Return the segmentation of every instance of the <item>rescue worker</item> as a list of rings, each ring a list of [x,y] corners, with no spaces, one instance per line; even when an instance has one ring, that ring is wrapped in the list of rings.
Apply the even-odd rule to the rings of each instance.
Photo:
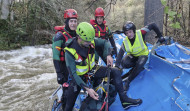
[[[66,96],[66,92],[69,84],[67,83],[68,79],[69,72],[68,71],[66,66],[65,57],[65,51],[64,53],[65,43],[66,41],[74,37],[76,37],[77,19],[78,18],[77,11],[73,9],[68,9],[64,11],[65,26],[55,26],[54,29],[56,30],[56,34],[53,38],[52,43],[53,61],[54,65],[57,75],[57,80],[58,84],[62,85],[63,92],[61,100],[63,109],[65,104],[67,98]]]
[[[155,23],[152,23],[144,27],[139,30],[136,30],[136,27],[134,23],[130,21],[127,21],[126,24],[123,25],[123,31],[126,36],[120,49],[117,57],[115,67],[119,68],[132,68],[128,73],[123,76],[123,78],[127,78],[125,81],[124,90],[127,91],[129,87],[130,82],[143,70],[144,70],[144,65],[146,62],[147,61],[149,52],[145,42],[145,35],[152,30],[154,30],[159,38],[159,40],[161,43],[165,40],[160,31]],[[123,58],[123,56],[126,51],[127,53]]]
[[[112,34],[110,28],[106,25],[106,21],[104,17],[105,16],[103,8],[99,7],[95,10],[94,16],[95,14],[95,20],[93,19],[90,20],[90,22],[94,28],[95,30],[95,37],[96,37],[108,40],[108,38],[113,48],[112,49],[113,53],[112,51],[112,56],[114,53],[117,57],[117,50]],[[99,55],[102,59],[103,55],[101,48],[97,50],[96,57],[96,61],[98,61],[99,57]],[[106,64],[106,60],[103,59],[103,60]]]
[[[66,9],[64,13],[65,25],[63,26],[55,26],[54,29],[56,30],[56,34],[53,38],[52,42],[53,60],[54,65],[57,75],[57,82],[60,84],[62,84],[67,81],[68,77],[69,74],[67,69],[66,66],[65,60],[64,53],[65,42],[69,39],[75,37],[76,37],[77,20],[78,14],[77,16],[77,11],[73,9]]]
[[[109,42],[103,39],[99,38],[95,38],[95,32],[91,24],[90,24],[86,22],[83,22],[78,25],[76,30],[77,36],[76,38],[71,39],[66,42],[65,53],[66,66],[67,66],[70,75],[72,80],[70,82],[68,89],[67,97],[68,97],[64,111],[72,111],[72,109],[75,103],[77,97],[82,87],[83,90],[88,92],[89,96],[96,100],[100,99],[99,98],[98,94],[85,82],[87,78],[91,78],[90,80],[93,82],[95,80],[106,77],[107,75],[106,71],[108,67],[104,66],[99,66],[95,64],[95,50],[97,50],[97,48],[104,48],[103,51],[103,58],[107,60],[107,64],[112,66],[113,64],[113,59],[109,50],[110,46]],[[134,99],[128,98],[126,94],[124,93],[122,81],[120,71],[116,68],[111,68],[111,72],[110,74],[113,79],[114,82],[113,82],[119,95],[123,108],[127,109],[128,108],[132,106],[136,106],[141,104],[143,100],[139,99]]]

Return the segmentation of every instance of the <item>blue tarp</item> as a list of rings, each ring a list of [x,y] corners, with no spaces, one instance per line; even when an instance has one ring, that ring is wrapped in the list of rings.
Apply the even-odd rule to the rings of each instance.
[[[156,50],[156,55],[149,54],[149,60],[148,60],[146,65],[145,66],[145,70],[143,71],[133,80],[127,93],[128,96],[132,98],[140,98],[144,101],[143,102],[140,106],[130,108],[129,111],[190,111],[190,62],[189,64],[190,58],[190,49],[187,48],[177,43],[174,43],[170,45],[165,45],[159,46]],[[125,111],[122,107],[118,95],[117,98],[115,102],[109,107],[110,111]],[[123,39],[125,36],[122,34],[115,34],[114,37],[118,51],[119,49]],[[147,44],[149,51],[152,47],[152,44]],[[124,70],[124,74],[127,71],[129,70]]]
[[[143,100],[143,102],[140,106],[134,107],[129,108],[128,111],[190,111],[190,49],[187,48],[177,43],[173,43],[170,45],[165,45],[159,46],[156,50],[156,55],[152,54],[149,54],[149,58],[146,64],[145,65],[145,70],[144,70],[131,82],[130,87],[127,93],[128,97],[132,98],[137,99],[139,98]],[[110,106],[109,110],[112,111],[124,111],[124,110],[120,102],[118,95],[117,94],[116,101]],[[114,38],[116,43],[116,46],[119,52],[122,42],[125,37],[123,34],[114,34]],[[78,110],[82,100],[84,100],[86,96],[82,94],[77,98],[75,109],[76,107]],[[147,45],[150,52],[153,45],[148,43],[147,43]],[[105,64],[101,59],[99,62],[100,65],[105,65]],[[123,74],[130,70],[128,69],[124,69]],[[58,95],[61,97],[62,94]]]

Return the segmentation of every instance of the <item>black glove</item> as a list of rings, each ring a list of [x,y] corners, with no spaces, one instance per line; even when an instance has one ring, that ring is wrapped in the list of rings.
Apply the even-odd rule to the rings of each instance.
[[[158,40],[158,42],[162,43],[166,40],[165,39],[164,37],[160,37]]]
[[[113,56],[115,53],[115,57],[117,57],[117,48],[113,48],[112,53]]]
[[[65,82],[66,82],[64,75],[65,74],[59,73],[57,73],[57,80],[58,84],[62,84],[61,85]]]

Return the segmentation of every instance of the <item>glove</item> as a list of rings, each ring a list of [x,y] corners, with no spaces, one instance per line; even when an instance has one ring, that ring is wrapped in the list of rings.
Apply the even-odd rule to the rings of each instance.
[[[162,43],[166,40],[165,39],[164,37],[160,37],[158,40],[158,42]]]
[[[115,57],[117,57],[117,49],[115,48],[113,48],[112,53],[113,56],[115,53]]]
[[[62,84],[61,85],[65,82],[66,82],[64,75],[61,73],[57,73],[57,80],[58,84]]]

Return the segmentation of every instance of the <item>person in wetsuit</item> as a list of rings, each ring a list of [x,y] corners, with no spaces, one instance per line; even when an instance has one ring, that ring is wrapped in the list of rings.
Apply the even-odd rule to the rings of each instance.
[[[147,61],[149,52],[147,46],[145,42],[145,35],[152,30],[153,30],[156,32],[158,39],[159,37],[159,42],[161,42],[165,41],[165,40],[160,31],[155,23],[148,24],[148,25],[144,27],[139,30],[136,30],[136,27],[134,23],[130,21],[127,21],[126,24],[123,25],[123,31],[126,36],[120,49],[117,57],[115,67],[120,68],[118,69],[125,68],[131,68],[129,72],[123,76],[127,78],[125,81],[124,89],[125,91],[128,90],[130,82],[135,79],[136,76],[143,70],[144,70],[144,65],[146,62]],[[126,51],[127,53],[123,58],[123,56]]]

